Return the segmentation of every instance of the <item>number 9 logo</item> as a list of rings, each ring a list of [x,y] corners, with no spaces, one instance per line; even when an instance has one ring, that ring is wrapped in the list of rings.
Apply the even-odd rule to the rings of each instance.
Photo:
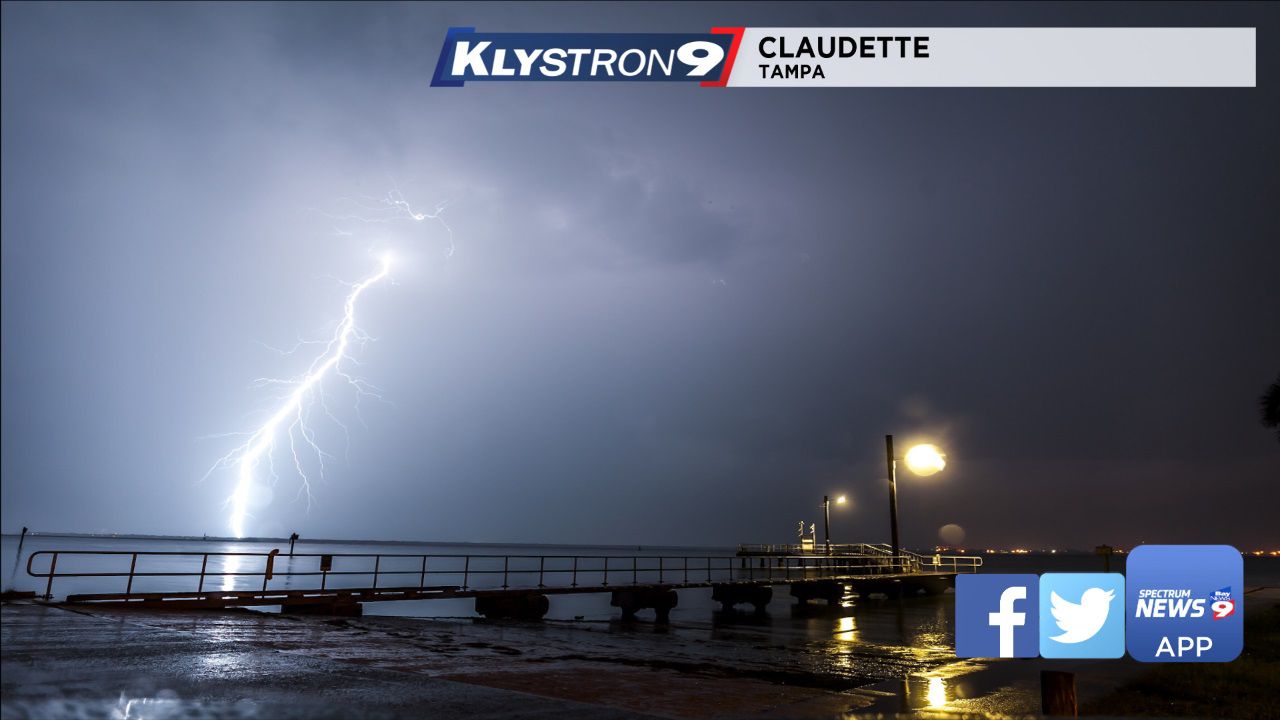
[[[677,51],[677,58],[683,63],[692,67],[687,75],[691,77],[700,77],[705,75],[709,72],[724,59],[725,51],[720,45],[707,41],[692,41],[682,45]]]
[[[1214,619],[1222,619],[1234,613],[1234,602],[1229,600],[1217,601],[1212,603],[1211,608]]]

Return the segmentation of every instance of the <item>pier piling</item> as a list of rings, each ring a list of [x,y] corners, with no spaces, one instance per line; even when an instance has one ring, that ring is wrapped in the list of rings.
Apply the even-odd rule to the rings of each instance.
[[[545,616],[549,609],[549,599],[545,594],[533,592],[526,593],[512,593],[481,595],[475,598],[475,611],[489,619],[507,619],[538,620]]]
[[[774,591],[770,585],[763,585],[715,584],[712,590],[712,601],[720,603],[724,611],[732,611],[735,605],[742,604],[752,604],[756,613],[764,613],[772,597]]]
[[[623,620],[633,620],[638,610],[650,608],[655,611],[657,622],[664,624],[668,622],[670,610],[678,605],[678,593],[673,589],[662,586],[655,586],[613,591],[610,605],[621,608]]]
[[[791,584],[791,595],[796,598],[801,604],[805,604],[814,599],[823,599],[830,605],[839,604],[843,599],[846,587],[845,583],[839,581],[821,580],[795,582]]]

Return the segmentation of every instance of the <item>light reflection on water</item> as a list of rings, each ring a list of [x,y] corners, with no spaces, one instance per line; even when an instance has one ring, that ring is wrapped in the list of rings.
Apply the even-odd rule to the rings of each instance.
[[[225,592],[235,590],[238,578],[234,573],[239,573],[243,562],[242,556],[234,555],[224,556],[223,572],[227,573],[222,576],[221,590]]]
[[[926,700],[930,708],[938,708],[945,707],[947,702],[946,687],[944,680],[940,677],[931,677],[928,681],[928,689],[926,695]]]
[[[852,642],[856,641],[856,623],[854,617],[850,616],[841,617],[839,620],[835,637],[839,640],[845,642]]]
[[[122,695],[109,716],[114,720],[156,720],[180,717],[184,712],[183,706],[176,694],[171,691],[161,690],[157,697],[149,697],[129,698]]]
[[[831,663],[836,670],[846,675],[859,675],[859,665],[854,647],[858,641],[856,618],[851,613],[838,617],[832,638],[836,641],[830,647]],[[840,612],[852,612],[851,603],[842,603]]]

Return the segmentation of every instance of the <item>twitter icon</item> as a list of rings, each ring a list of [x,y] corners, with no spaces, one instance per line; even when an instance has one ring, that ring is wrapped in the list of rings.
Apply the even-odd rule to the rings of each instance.
[[[1040,654],[1046,658],[1119,658],[1125,654],[1125,580],[1123,575],[1112,573],[1047,573],[1040,576],[1039,596],[1040,604],[1039,621]]]

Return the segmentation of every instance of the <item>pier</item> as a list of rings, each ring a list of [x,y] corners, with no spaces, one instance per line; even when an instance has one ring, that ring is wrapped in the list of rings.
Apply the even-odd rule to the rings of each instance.
[[[538,619],[547,614],[550,595],[608,593],[625,618],[650,609],[661,622],[678,603],[678,590],[711,587],[714,600],[727,609],[746,604],[761,612],[778,586],[788,586],[799,603],[820,600],[837,604],[847,593],[898,596],[944,592],[958,573],[977,572],[981,557],[895,554],[884,545],[833,545],[829,553],[798,546],[744,545],[733,555],[593,555],[357,554],[133,551],[39,551],[28,557],[26,572],[45,583],[44,601],[54,601],[57,580],[91,585],[103,592],[67,594],[61,602],[68,604],[157,609],[220,609],[255,606],[280,606],[283,613],[361,616],[363,602],[474,598],[476,612],[490,618]]]

